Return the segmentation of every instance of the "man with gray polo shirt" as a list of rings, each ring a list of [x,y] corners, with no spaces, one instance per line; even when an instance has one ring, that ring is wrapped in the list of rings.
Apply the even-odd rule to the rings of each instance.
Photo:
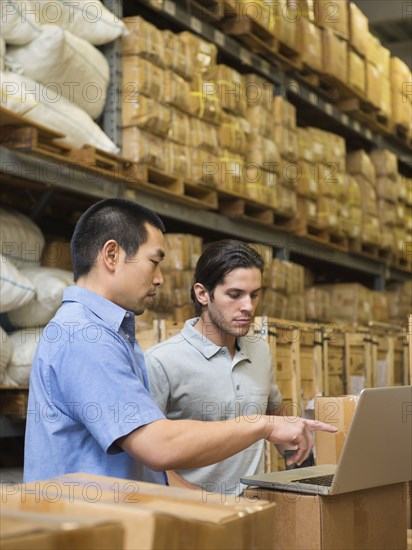
[[[198,317],[187,321],[179,334],[147,350],[145,356],[151,394],[161,409],[169,419],[191,419],[203,421],[223,421],[246,415],[252,418],[279,412],[282,398],[274,379],[269,346],[257,335],[247,335],[253,319],[261,287],[261,280],[264,264],[260,255],[244,242],[233,240],[225,240],[210,244],[200,258],[196,266],[194,282],[191,293]],[[243,451],[217,464],[192,470],[181,470],[169,474],[170,481],[203,488],[208,491],[235,494],[240,494],[243,488],[239,480],[241,476],[253,475],[262,470],[264,442],[258,441]]]

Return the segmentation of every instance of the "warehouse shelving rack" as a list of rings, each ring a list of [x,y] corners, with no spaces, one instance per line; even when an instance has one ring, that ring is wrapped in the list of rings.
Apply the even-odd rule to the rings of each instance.
[[[92,179],[80,169],[62,164],[58,165],[58,179],[55,171],[49,170],[50,162],[22,152],[0,147],[1,171],[3,181],[8,177],[37,183],[44,188],[30,215],[37,221],[57,192],[63,191],[95,199],[127,196],[154,210],[170,221],[187,224],[187,231],[199,230],[205,232],[210,231],[223,236],[231,236],[259,242],[273,246],[279,259],[289,259],[292,253],[295,260],[304,259],[314,262],[322,262],[332,268],[340,267],[373,277],[375,290],[384,290],[386,281],[403,281],[412,277],[408,271],[387,265],[384,260],[342,251],[322,243],[318,243],[293,235],[275,227],[262,225],[253,221],[231,218],[215,212],[204,210],[199,217],[199,209],[174,200],[170,195],[163,197],[148,192],[128,190],[124,181],[104,175]],[[123,14],[123,8],[132,9],[134,14],[171,23],[181,29],[187,29],[216,44],[220,51],[233,60],[234,65],[243,65],[246,70],[258,73],[274,84],[276,93],[283,93],[290,101],[305,105],[305,118],[312,120],[314,125],[333,131],[351,140],[355,147],[376,148],[387,148],[398,156],[401,172],[412,175],[412,149],[395,138],[378,134],[329,103],[298,76],[286,74],[261,57],[252,53],[242,45],[193,15],[171,0],[130,2],[126,0],[104,0],[105,5],[120,18]],[[119,39],[103,48],[110,65],[112,87],[101,122],[106,132],[112,140],[121,146],[121,44]]]
[[[253,221],[231,218],[212,211],[198,209],[167,196],[129,189],[125,180],[104,174],[93,177],[79,167],[56,162],[55,170],[51,169],[51,161],[19,151],[0,146],[0,173],[3,192],[12,192],[26,182],[33,185],[38,195],[29,215],[36,221],[41,220],[47,207],[60,192],[83,198],[85,204],[104,198],[128,197],[154,210],[170,221],[169,228],[175,223],[185,226],[187,232],[194,231],[225,236],[231,236],[270,245],[275,249],[278,259],[289,259],[292,254],[296,262],[308,260],[320,263],[333,269],[343,268],[372,277],[375,290],[383,290],[387,281],[403,281],[411,278],[411,273],[388,265],[384,260],[341,251],[325,244],[315,243],[273,227],[263,225]],[[241,44],[170,0],[159,0],[132,2],[128,0],[104,0],[104,4],[120,18],[124,7],[153,21],[162,20],[164,25],[168,21],[181,30],[186,29],[217,45],[219,52],[232,62],[234,66],[243,66],[243,71],[256,72],[273,83],[275,91],[305,109],[306,122],[337,133],[350,140],[354,147],[375,148],[388,148],[398,157],[401,172],[412,176],[412,149],[398,139],[375,132],[357,120],[342,112],[296,75],[286,73],[271,64],[265,59],[252,53]],[[112,85],[101,121],[102,126],[111,139],[121,147],[121,42],[118,40],[102,48],[109,62]],[[17,435],[24,432],[24,424],[0,415],[0,437]]]

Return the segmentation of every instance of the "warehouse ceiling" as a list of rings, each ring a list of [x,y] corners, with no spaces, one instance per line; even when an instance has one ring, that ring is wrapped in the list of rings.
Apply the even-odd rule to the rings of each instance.
[[[412,71],[412,0],[355,0],[354,2],[368,18],[370,31],[378,38],[384,46],[391,50],[392,54],[402,59],[409,67]]]

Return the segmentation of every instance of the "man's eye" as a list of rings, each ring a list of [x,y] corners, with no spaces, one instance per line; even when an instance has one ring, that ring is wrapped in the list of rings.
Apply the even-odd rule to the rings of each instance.
[[[151,260],[152,263],[156,268],[159,264],[159,262],[155,260]]]

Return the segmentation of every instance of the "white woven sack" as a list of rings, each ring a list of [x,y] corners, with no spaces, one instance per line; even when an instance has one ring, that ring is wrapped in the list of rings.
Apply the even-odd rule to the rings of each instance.
[[[56,0],[52,1],[44,0],[35,2],[36,15],[41,24],[54,24],[58,25],[95,45],[101,45],[110,42],[127,33],[124,23],[111,12],[98,0]]]
[[[11,345],[9,336],[0,326],[0,337],[1,341],[0,352],[0,379],[2,378],[11,356]]]
[[[39,23],[34,10],[35,2],[28,0],[1,0],[0,5],[0,34],[7,44],[19,45],[23,45],[28,43],[32,40],[36,38],[41,31],[41,26]]]
[[[41,230],[30,218],[22,213],[12,209],[0,208],[0,252],[18,268],[27,267],[39,266],[43,250],[45,244],[45,240]]]
[[[5,313],[24,306],[35,299],[35,288],[31,281],[23,274],[4,256],[0,254],[0,313]]]
[[[51,85],[64,97],[84,110],[94,119],[98,118],[104,109],[110,77],[110,71],[108,62],[104,55],[86,40],[78,37],[56,25],[44,25],[41,33],[26,46],[12,46],[8,48],[7,56],[13,64],[18,64],[21,68],[23,74],[45,85]]]
[[[64,289],[73,283],[73,273],[65,270],[45,267],[22,269],[21,273],[31,280],[35,287],[36,291],[36,295],[34,300],[16,310],[10,311],[8,315],[9,320],[14,326],[22,328],[28,327],[43,326],[47,324],[52,318],[61,304]]]
[[[0,75],[1,87],[1,101],[3,106],[8,109],[54,131],[62,133],[66,136],[55,141],[75,147],[81,147],[86,143],[112,153],[116,153],[120,150],[108,137],[86,112],[60,95],[58,90],[52,86],[44,86],[25,76],[10,72],[4,72]]]
[[[0,39],[0,70],[2,71],[4,70],[5,62],[5,57],[6,47],[4,39],[1,36]]]
[[[10,385],[14,383],[20,386],[24,385],[28,385],[30,376],[31,366],[36,350],[36,349],[41,337],[41,330],[31,331],[21,330],[9,335],[12,351],[9,363],[6,372],[6,377],[8,377],[8,384]]]

